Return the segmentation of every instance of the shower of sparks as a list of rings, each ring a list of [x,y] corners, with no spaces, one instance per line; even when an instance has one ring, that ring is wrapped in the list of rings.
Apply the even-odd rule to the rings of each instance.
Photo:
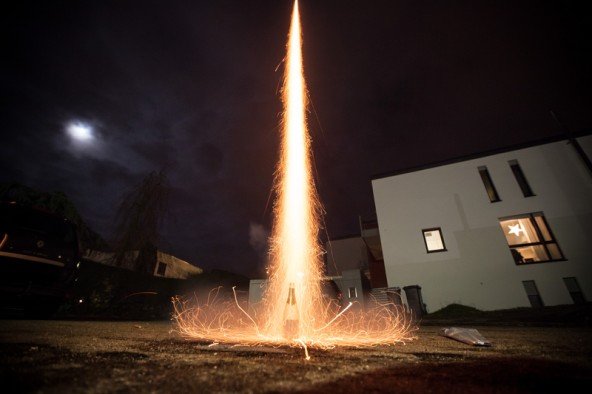
[[[295,0],[288,39],[282,98],[284,108],[279,162],[275,175],[276,201],[274,207],[274,226],[270,244],[270,271],[261,305],[242,305],[235,295],[233,300],[223,296],[221,288],[213,289],[205,300],[188,301],[178,298],[173,300],[178,331],[186,337],[207,340],[213,343],[237,343],[253,345],[282,344],[304,348],[308,359],[308,348],[332,348],[336,346],[371,346],[381,344],[393,344],[412,339],[413,326],[403,308],[375,303],[370,307],[347,305],[341,306],[334,300],[325,299],[321,293],[322,267],[322,250],[318,237],[322,210],[312,176],[310,139],[306,125],[307,100],[302,58],[302,38],[298,5]],[[286,331],[286,321],[290,321],[290,330]]]
[[[290,284],[294,284],[296,303],[299,316],[299,332],[301,336],[311,336],[313,328],[319,324],[317,311],[321,298],[321,282],[322,250],[318,241],[320,210],[320,206],[311,172],[310,141],[306,126],[306,89],[303,72],[301,49],[301,36],[298,6],[295,2],[287,48],[286,67],[282,95],[285,110],[283,115],[280,159],[276,175],[276,186],[277,198],[275,206],[275,221],[271,241],[269,282],[265,300],[266,314],[271,317],[281,316],[267,320],[268,331],[281,334],[284,322],[283,316]]]

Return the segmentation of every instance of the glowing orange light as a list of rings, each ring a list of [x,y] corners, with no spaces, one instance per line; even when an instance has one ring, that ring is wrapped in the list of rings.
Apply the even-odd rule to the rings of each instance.
[[[279,162],[275,175],[275,190],[277,197],[274,207],[274,226],[270,244],[270,270],[263,299],[258,309],[246,311],[238,301],[220,301],[218,288],[211,291],[209,299],[194,306],[179,299],[173,300],[177,325],[180,333],[188,337],[220,342],[248,344],[285,344],[303,347],[308,354],[308,347],[331,348],[337,345],[350,346],[370,346],[378,344],[392,344],[410,339],[411,324],[405,320],[405,313],[393,305],[387,306],[378,305],[365,311],[359,309],[353,313],[349,308],[351,304],[342,308],[333,300],[324,300],[321,291],[322,269],[322,248],[319,242],[321,207],[314,184],[311,169],[310,139],[306,125],[306,87],[303,71],[301,34],[298,4],[297,0],[294,4],[287,48],[286,67],[282,92],[284,108]]]
[[[295,2],[287,48],[286,67],[282,95],[285,110],[283,116],[280,158],[276,175],[276,188],[277,198],[274,211],[275,215],[274,230],[272,234],[270,255],[271,265],[268,287],[264,301],[270,319],[267,323],[268,331],[280,335],[284,322],[274,316],[283,316],[282,312],[286,307],[286,299],[291,283],[294,284],[296,302],[300,316],[299,335],[308,337],[318,321],[315,321],[321,296],[320,286],[321,274],[321,256],[322,250],[318,242],[320,204],[315,189],[311,172],[310,141],[306,126],[306,90],[302,66],[300,22],[297,2]]]

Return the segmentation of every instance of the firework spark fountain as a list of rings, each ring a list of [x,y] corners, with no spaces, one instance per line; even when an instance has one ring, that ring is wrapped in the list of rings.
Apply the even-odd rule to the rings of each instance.
[[[368,310],[354,312],[348,309],[351,304],[342,309],[334,300],[325,300],[321,294],[322,266],[322,250],[318,237],[322,210],[311,173],[311,143],[306,124],[306,89],[303,68],[299,10],[297,0],[294,4],[288,41],[282,97],[284,108],[279,162],[275,175],[276,201],[274,207],[274,227],[271,239],[269,276],[261,307],[255,313],[242,307],[237,299],[222,301],[219,296],[220,289],[214,289],[206,300],[192,304],[177,298],[173,300],[178,331],[185,337],[220,342],[256,345],[269,344],[299,346],[304,348],[308,357],[308,348],[331,348],[337,346],[370,346],[380,344],[392,344],[411,339],[412,327],[404,312],[393,305],[378,305]]]

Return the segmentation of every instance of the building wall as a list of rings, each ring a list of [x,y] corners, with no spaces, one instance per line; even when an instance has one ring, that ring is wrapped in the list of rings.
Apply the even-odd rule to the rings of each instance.
[[[351,302],[353,306],[350,307],[352,311],[359,311],[366,307],[367,298],[367,294],[370,290],[367,285],[367,282],[358,268],[351,270],[343,270],[339,276],[326,277],[325,279],[333,281],[341,293],[343,298],[343,305],[346,306]],[[255,316],[262,311],[263,305],[262,301],[267,287],[267,279],[251,279],[249,286],[249,304],[248,308],[251,315]],[[326,295],[333,297],[330,293]]]
[[[326,260],[328,276],[338,276],[342,275],[343,271],[352,270],[363,270],[368,268],[368,263],[367,248],[361,236],[343,238],[332,240],[326,244],[327,255]]]
[[[157,252],[157,262],[153,271],[154,276],[160,276],[169,278],[186,279],[193,275],[197,275],[203,273],[203,270],[189,263],[174,256],[158,251]]]
[[[458,303],[486,310],[531,306],[521,281],[534,280],[545,306],[573,303],[562,277],[576,277],[587,300],[592,301],[592,175],[568,140],[550,143],[373,180],[372,184],[389,287],[419,285],[429,313],[452,303]],[[548,262],[516,266],[499,222],[499,218],[542,211],[567,261]],[[441,228],[447,252],[427,253],[421,229]],[[524,197],[508,163],[509,160],[517,160],[536,196]],[[479,166],[486,166],[501,199],[499,202],[490,202],[478,170]],[[592,136],[579,139],[581,146],[591,154]]]
[[[201,274],[204,270],[176,257],[156,250],[156,262],[153,271],[153,275],[163,277],[169,278],[186,279],[193,275]],[[115,266],[113,253],[90,250],[85,251],[85,258],[92,261],[106,265]],[[125,260],[120,268],[122,268],[134,271],[136,267],[136,262],[140,253],[137,250],[128,252]]]

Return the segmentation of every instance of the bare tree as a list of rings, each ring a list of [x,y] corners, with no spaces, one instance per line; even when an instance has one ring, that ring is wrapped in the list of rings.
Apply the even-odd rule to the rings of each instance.
[[[164,219],[167,209],[170,188],[165,173],[161,170],[151,172],[137,185],[124,195],[123,199],[116,212],[115,247],[114,261],[117,266],[126,266],[130,260],[131,254],[135,251],[139,252],[133,267],[137,272],[150,274],[154,271],[156,263],[156,252],[159,239],[159,229]]]

